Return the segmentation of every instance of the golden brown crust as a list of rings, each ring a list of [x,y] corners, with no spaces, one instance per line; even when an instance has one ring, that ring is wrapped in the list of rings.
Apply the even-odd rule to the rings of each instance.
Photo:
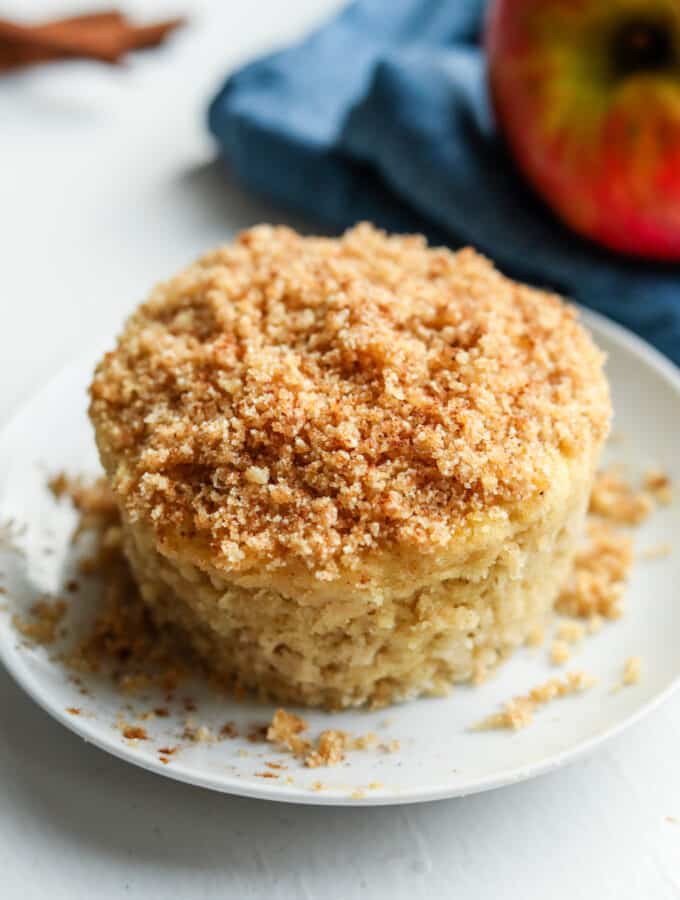
[[[547,486],[556,454],[569,457],[600,444],[607,430],[610,409],[601,355],[577,321],[576,312],[558,298],[507,280],[473,250],[428,249],[421,237],[389,237],[364,223],[338,239],[304,238],[286,228],[260,226],[242,234],[234,245],[218,249],[155,291],[130,319],[116,347],[99,365],[91,389],[91,416],[111,483],[128,517],[151,523],[160,547],[173,548],[190,541],[219,571],[237,573],[295,565],[331,581],[342,570],[357,569],[366,555],[388,548],[432,552],[448,544],[467,514],[529,500]]]

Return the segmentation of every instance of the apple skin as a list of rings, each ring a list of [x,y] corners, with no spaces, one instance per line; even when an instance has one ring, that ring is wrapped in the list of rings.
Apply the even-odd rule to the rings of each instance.
[[[614,250],[648,259],[680,261],[680,0],[492,0],[487,19],[485,37],[491,94],[499,126],[520,169],[559,217],[580,234]]]

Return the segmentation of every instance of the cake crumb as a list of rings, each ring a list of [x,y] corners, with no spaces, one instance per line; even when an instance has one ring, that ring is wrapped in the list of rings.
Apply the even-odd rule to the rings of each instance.
[[[70,484],[70,480],[66,473],[62,471],[50,477],[47,483],[48,488],[55,498],[59,499],[65,495],[68,492]]]
[[[366,798],[366,793],[362,788],[358,788],[353,790],[349,797],[356,800]]]
[[[377,790],[385,788],[383,783],[378,781],[375,781],[368,784],[369,791],[370,790]]]
[[[648,493],[644,491],[636,491],[633,487],[623,476],[623,468],[619,465],[614,465],[598,473],[593,484],[590,501],[590,512],[608,521],[622,525],[635,526],[645,521],[654,508],[654,502]]]
[[[320,734],[317,743],[317,748],[307,755],[304,761],[306,766],[310,768],[315,768],[321,766],[332,766],[337,764],[345,758],[345,749],[347,742],[347,735],[345,732],[336,730],[326,730]]]
[[[652,561],[670,556],[672,552],[672,545],[668,542],[661,542],[657,544],[643,549],[638,555],[640,559],[647,561]]]
[[[68,713],[74,716],[79,716],[81,713],[81,709],[76,707],[67,707],[66,710]]]
[[[259,743],[267,740],[268,726],[259,724],[251,726],[246,736],[249,743]]]
[[[632,656],[627,659],[624,664],[622,684],[627,686],[637,684],[640,682],[642,674],[642,659],[638,656]]]
[[[351,749],[360,750],[366,750],[371,749],[378,744],[379,739],[377,733],[369,732],[352,739],[351,744]]]
[[[597,614],[593,614],[588,618],[587,623],[588,634],[593,635],[598,634],[602,630],[604,623],[603,617]]]
[[[666,506],[670,505],[672,501],[672,486],[670,477],[659,468],[652,468],[645,472],[643,480],[643,486],[659,505]]]
[[[568,642],[557,639],[552,642],[550,654],[550,659],[553,665],[563,665],[570,659],[571,651]]]
[[[182,736],[184,739],[189,740],[195,743],[211,744],[216,743],[217,739],[211,729],[204,725],[197,726],[192,718],[186,721]]]
[[[615,529],[605,521],[590,516],[586,529],[587,543],[577,551],[572,572],[556,603],[556,611],[567,616],[589,619],[595,615],[610,619],[618,619],[622,614],[621,604],[627,576],[633,563],[632,542],[628,536]]]
[[[275,713],[266,733],[266,740],[283,746],[296,755],[306,753],[310,748],[310,741],[299,736],[308,729],[308,723],[302,718],[285,710],[280,708]]]
[[[526,695],[516,697],[506,703],[501,711],[491,715],[472,727],[473,731],[495,730],[499,729],[518,730],[527,726],[532,722],[534,713],[538,707],[546,705],[556,699],[583,692],[591,688],[597,682],[594,678],[581,671],[574,671],[567,674],[563,680],[553,678],[534,688]]]
[[[526,645],[530,647],[539,647],[543,645],[545,640],[545,627],[542,623],[534,626],[527,635],[526,641]]]
[[[278,779],[279,775],[273,772],[265,771],[261,772],[255,772],[256,777],[264,778],[269,779]]]
[[[558,625],[556,634],[558,639],[572,645],[579,643],[583,638],[585,634],[585,628],[582,622],[571,620],[561,620]]]
[[[399,742],[395,740],[380,743],[378,735],[372,732],[355,737],[347,732],[336,729],[328,729],[321,732],[315,740],[305,737],[309,724],[302,718],[283,709],[278,709],[266,731],[266,740],[282,747],[301,760],[307,768],[314,768],[337,765],[345,759],[346,752],[352,750],[366,750],[376,747],[385,752],[396,752],[399,748]]]
[[[148,740],[148,734],[144,728],[137,726],[128,726],[124,728],[122,733],[124,738],[128,740]]]
[[[32,643],[42,645],[49,645],[55,642],[59,634],[59,626],[67,612],[67,603],[62,600],[51,601],[46,598],[34,604],[30,610],[31,619],[25,619],[18,615],[13,616],[12,622],[16,630],[24,637]]]
[[[238,731],[235,722],[231,721],[228,721],[221,727],[219,733],[220,737],[230,739],[234,739],[238,737]]]

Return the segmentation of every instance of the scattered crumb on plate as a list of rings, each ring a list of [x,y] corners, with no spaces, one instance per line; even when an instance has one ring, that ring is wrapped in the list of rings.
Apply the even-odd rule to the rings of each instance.
[[[590,517],[587,526],[587,543],[577,551],[572,574],[557,600],[556,609],[558,613],[571,617],[584,618],[599,616],[609,619],[618,619],[622,614],[621,604],[627,577],[633,562],[632,541],[628,536],[613,528],[609,523]]]
[[[651,495],[658,504],[664,506],[670,505],[672,501],[672,485],[670,477],[659,468],[647,469],[643,479],[643,486]]]
[[[651,561],[659,559],[666,558],[672,554],[672,546],[670,542],[661,542],[657,544],[647,547],[638,553],[638,557],[642,560]]]
[[[624,685],[633,685],[640,682],[642,675],[642,659],[638,656],[632,656],[625,661],[623,671],[623,678],[622,680]]]
[[[623,467],[619,465],[613,465],[599,472],[594,483],[590,500],[590,512],[609,521],[628,526],[638,525],[645,521],[654,508],[654,502],[650,494],[645,491],[637,491],[625,477]]]
[[[30,609],[30,618],[24,618],[16,614],[12,620],[15,628],[24,638],[33,643],[41,645],[49,645],[55,642],[59,633],[59,626],[65,616],[68,606],[64,600],[59,600],[52,601],[44,599],[34,604]]]
[[[137,726],[127,726],[122,730],[123,737],[128,740],[148,740],[148,734],[144,728]]]
[[[564,665],[570,658],[571,654],[570,645],[564,640],[556,639],[552,642],[550,654],[550,659],[553,665]]]
[[[556,699],[583,692],[589,689],[596,683],[596,679],[580,671],[574,671],[567,674],[563,680],[553,678],[531,690],[528,694],[516,697],[506,703],[502,710],[489,716],[471,728],[475,731],[495,730],[500,729],[519,730],[532,722],[534,713],[538,707],[546,705]]]

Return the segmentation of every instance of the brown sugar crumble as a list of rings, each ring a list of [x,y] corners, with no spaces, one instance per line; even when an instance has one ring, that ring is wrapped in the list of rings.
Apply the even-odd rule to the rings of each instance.
[[[544,486],[555,452],[571,452],[608,431],[609,403],[604,380],[589,377],[603,358],[577,320],[576,312],[558,298],[508,280],[473,250],[430,249],[420,236],[388,236],[364,223],[337,239],[301,237],[286,227],[259,226],[242,234],[235,244],[218,249],[157,290],[131,317],[117,347],[99,365],[91,389],[91,411],[103,457],[117,460],[111,486],[130,517],[151,523],[161,547],[189,533],[194,547],[207,546],[221,572],[246,572],[255,566],[273,569],[294,558],[321,579],[335,579],[377,546],[396,544],[435,554],[467,513],[532,497]]]
[[[577,671],[568,673],[564,679],[553,678],[533,689],[526,695],[516,697],[506,703],[501,711],[491,715],[473,726],[472,730],[481,731],[501,729],[518,730],[530,724],[536,709],[558,699],[589,690],[597,681],[583,672]]]

